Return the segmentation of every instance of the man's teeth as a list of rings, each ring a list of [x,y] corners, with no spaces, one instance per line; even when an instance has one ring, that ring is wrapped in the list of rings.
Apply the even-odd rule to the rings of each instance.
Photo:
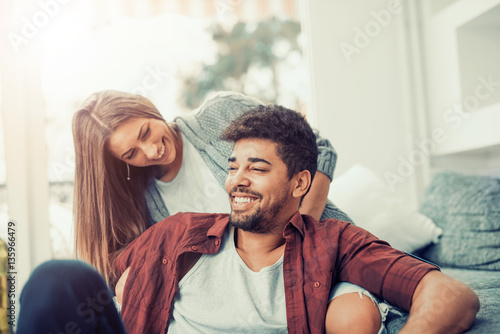
[[[162,158],[165,152],[165,146],[163,142],[162,145],[162,150],[158,157],[154,159],[157,160],[158,160]]]
[[[248,203],[254,201],[255,199],[247,197],[234,197],[234,202],[237,203]]]

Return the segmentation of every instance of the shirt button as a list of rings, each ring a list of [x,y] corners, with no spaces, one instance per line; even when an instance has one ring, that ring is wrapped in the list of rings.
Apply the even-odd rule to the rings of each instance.
[[[165,257],[162,261],[163,264],[167,264],[167,260]]]
[[[217,246],[220,244],[220,240],[216,240],[215,243],[216,247]]]
[[[314,284],[315,287],[318,288],[322,285],[321,284],[320,282],[316,281]]]
[[[197,246],[193,246],[190,248],[194,251],[196,251],[198,249]]]

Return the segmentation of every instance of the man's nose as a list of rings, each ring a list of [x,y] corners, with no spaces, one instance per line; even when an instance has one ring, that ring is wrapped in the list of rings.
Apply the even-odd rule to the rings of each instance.
[[[232,187],[242,187],[249,186],[250,184],[250,180],[248,177],[247,173],[243,169],[239,169],[231,178],[231,183]]]

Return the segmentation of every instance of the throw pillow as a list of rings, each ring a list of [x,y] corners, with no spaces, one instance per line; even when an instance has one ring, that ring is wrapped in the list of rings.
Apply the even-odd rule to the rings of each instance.
[[[426,192],[421,208],[421,212],[430,217],[444,232],[439,243],[431,246],[422,253],[424,257],[441,265],[464,268],[475,269],[500,270],[500,178],[487,176],[467,175],[448,172],[436,174]]]
[[[433,242],[437,242],[442,232],[428,217],[412,209],[410,205],[394,195],[379,176],[371,170],[361,165],[355,165],[346,172],[333,180],[329,197],[339,208],[350,216],[355,224],[367,230],[379,238],[390,243],[393,248],[408,252],[413,252]]]

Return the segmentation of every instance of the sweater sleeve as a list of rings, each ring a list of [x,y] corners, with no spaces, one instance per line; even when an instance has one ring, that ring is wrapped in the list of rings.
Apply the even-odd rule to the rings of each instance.
[[[233,149],[233,143],[228,142],[221,140],[221,135],[228,125],[232,120],[245,112],[258,106],[261,102],[253,98],[234,92],[219,92],[212,95],[198,108],[192,112],[178,117],[175,120],[181,132],[194,146],[200,154],[218,182],[223,187],[227,175],[228,159]]]
[[[337,159],[337,154],[335,150],[328,139],[326,139],[320,136],[319,131],[313,130],[316,137],[316,141],[318,149],[318,165],[317,170],[328,176],[332,181]]]

